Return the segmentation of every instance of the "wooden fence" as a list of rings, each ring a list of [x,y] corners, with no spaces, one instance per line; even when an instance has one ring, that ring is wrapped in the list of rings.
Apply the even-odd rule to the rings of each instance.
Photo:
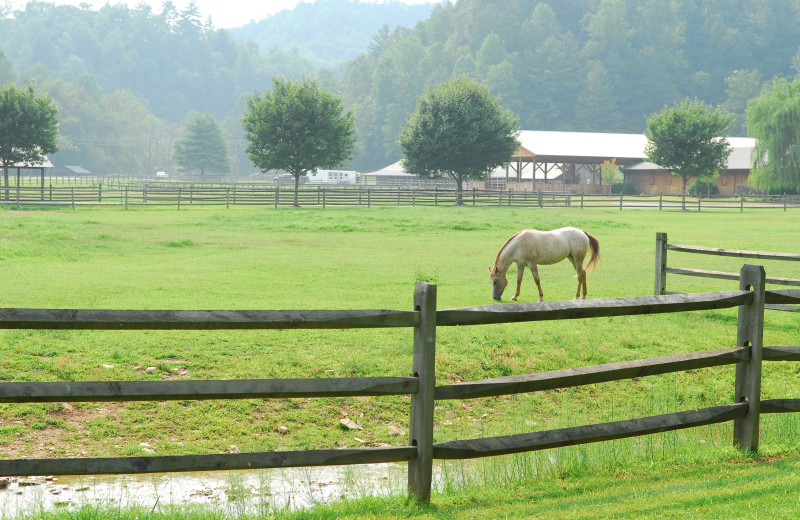
[[[278,207],[295,205],[295,189],[291,187],[256,182],[221,184],[182,183],[169,181],[145,181],[127,184],[109,181],[92,184],[35,186],[23,185],[0,188],[0,204],[95,205],[119,205],[125,207],[147,205],[174,206],[179,209],[194,205],[239,206],[253,205]],[[633,209],[638,208],[659,209],[680,209],[682,204],[680,195],[661,195],[652,197],[628,195],[594,195],[539,191],[509,191],[464,189],[462,200],[465,206],[555,207]],[[303,185],[297,190],[297,205],[306,207],[363,206],[435,206],[456,204],[456,190],[436,187],[320,186]],[[711,198],[687,197],[686,207],[691,210],[732,209],[740,210],[764,208],[775,209],[800,208],[800,196],[759,196],[717,197]]]
[[[731,280],[738,280],[740,274],[700,269],[667,267],[667,254],[669,250],[688,253],[720,256],[761,259],[761,260],[800,261],[800,254],[736,250],[685,245],[669,244],[667,234],[659,232],[656,236],[654,295],[671,294],[667,289],[666,273],[689,276]],[[765,283],[786,286],[800,286],[800,280],[789,278],[767,277]],[[765,307],[773,310],[792,311],[800,311],[800,306],[794,305],[770,304]]]
[[[574,301],[496,305],[436,310],[437,286],[419,282],[414,294],[414,311],[371,310],[189,311],[38,309],[0,309],[0,329],[67,329],[112,330],[162,329],[331,329],[393,327],[414,327],[411,376],[337,378],[189,381],[0,382],[0,402],[6,403],[315,397],[410,394],[410,439],[407,446],[393,447],[171,456],[0,460],[0,474],[9,476],[81,474],[112,474],[335,465],[408,461],[408,494],[423,502],[429,502],[434,459],[466,459],[545,449],[642,435],[730,421],[734,424],[733,444],[743,449],[757,451],[760,413],[800,412],[800,399],[760,400],[762,360],[800,360],[800,346],[762,347],[764,303],[800,302],[799,291],[765,291],[765,272],[759,265],[742,267],[739,290],[715,293],[669,295]],[[681,312],[739,307],[737,344],[716,350],[681,355],[435,386],[436,328],[441,327]],[[615,422],[512,435],[434,443],[434,405],[437,400],[476,398],[563,388],[729,364],[736,364],[736,380],[732,404]]]

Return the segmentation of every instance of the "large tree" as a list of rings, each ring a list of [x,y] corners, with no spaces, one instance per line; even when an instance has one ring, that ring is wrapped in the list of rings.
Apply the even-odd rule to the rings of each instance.
[[[58,150],[57,141],[57,108],[49,96],[35,92],[32,86],[18,87],[14,84],[8,84],[0,90],[0,161],[2,165],[5,184],[5,198],[9,199],[8,167],[17,164],[31,164],[42,161],[47,154],[53,154]]]
[[[230,163],[227,151],[227,147],[221,126],[211,114],[207,113],[202,114],[193,112],[187,118],[185,124],[186,132],[175,144],[174,160],[181,171],[192,171],[199,170],[201,176],[210,171],[221,173],[230,173]]]
[[[405,172],[423,177],[434,177],[449,176],[457,182],[457,204],[462,204],[463,181],[468,180],[478,180],[487,178],[493,169],[509,161],[520,145],[518,138],[518,119],[510,111],[503,109],[496,98],[490,94],[488,88],[467,77],[459,77],[430,88],[418,99],[416,108],[401,133],[399,140],[403,153],[402,163]]]
[[[790,83],[785,79],[775,79],[771,90],[764,91],[759,97],[750,100],[747,105],[747,123],[748,133],[756,139],[756,146],[753,153],[755,169],[747,182],[759,188],[778,190],[800,190],[800,78]]]
[[[723,137],[732,125],[732,116],[725,114],[718,108],[713,107],[699,100],[687,99],[650,116],[647,120],[646,136],[648,140],[645,150],[648,160],[666,169],[683,180],[682,195],[682,208],[685,209],[686,184],[689,179],[711,180],[720,170],[725,169],[731,150],[728,140]]]
[[[247,99],[248,109],[243,118],[244,135],[250,143],[246,150],[254,165],[265,172],[271,170],[283,170],[291,174],[295,181],[294,205],[298,206],[298,191],[300,178],[310,172],[316,172],[319,168],[328,169],[335,168],[351,158],[356,141],[353,112],[344,109],[341,99],[330,91],[319,86],[314,80],[304,79],[297,81],[277,78],[273,80],[271,91],[266,91],[262,97],[257,93]]]

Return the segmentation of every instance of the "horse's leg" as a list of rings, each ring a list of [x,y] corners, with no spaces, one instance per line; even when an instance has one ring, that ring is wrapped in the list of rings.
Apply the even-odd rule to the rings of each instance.
[[[516,301],[520,293],[522,280],[524,274],[524,270],[525,266],[521,264],[518,264],[517,275],[517,285],[515,295],[511,299],[511,301]]]
[[[537,286],[539,294],[539,302],[543,302],[543,292],[541,287],[537,264],[533,263],[530,263],[529,266],[534,277],[534,280]]]
[[[569,257],[576,271],[578,280],[578,284],[574,300],[578,300],[580,296],[581,292],[581,287],[583,287],[583,299],[586,299],[587,292],[586,281],[586,273],[582,265],[583,261],[583,257],[580,257],[579,259],[572,255],[569,256]]]

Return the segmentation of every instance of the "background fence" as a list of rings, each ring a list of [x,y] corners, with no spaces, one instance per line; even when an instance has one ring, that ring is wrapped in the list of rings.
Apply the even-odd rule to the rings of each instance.
[[[736,250],[685,245],[669,244],[667,234],[660,232],[656,234],[655,271],[654,294],[659,295],[668,294],[666,273],[689,276],[731,280],[739,280],[740,275],[735,273],[689,268],[667,267],[667,254],[668,250],[696,254],[759,259],[764,260],[771,260],[800,262],[800,254]],[[765,283],[786,286],[800,286],[800,280],[791,278],[767,277]],[[769,304],[765,307],[773,310],[792,311],[800,311],[800,306],[794,305]]]
[[[228,184],[161,182],[157,181],[124,183],[111,180],[90,183],[82,178],[80,184],[23,185],[0,188],[0,203],[66,205],[94,205],[99,204],[128,206],[154,205],[182,207],[194,205],[237,206],[253,205],[279,207],[295,205],[295,191],[293,187],[264,183],[234,183]],[[681,195],[636,196],[632,195],[594,195],[539,191],[505,191],[468,189],[463,191],[463,205],[470,206],[555,207],[632,209],[636,208],[665,209],[680,209],[683,205]],[[370,186],[312,186],[304,185],[297,190],[297,205],[305,207],[360,206],[424,206],[455,205],[457,198],[456,190],[437,187],[392,187]],[[695,211],[719,209],[746,209],[768,208],[775,209],[800,208],[800,196],[775,195],[749,196],[730,197],[686,197],[686,209]]]
[[[415,330],[411,376],[336,378],[188,381],[0,382],[0,403],[173,400],[411,395],[409,445],[396,447],[170,456],[40,459],[0,460],[0,474],[8,476],[158,472],[335,465],[407,461],[409,494],[423,502],[430,501],[433,460],[484,457],[644,435],[730,421],[734,424],[733,444],[740,448],[757,451],[760,413],[800,412],[800,399],[760,400],[762,360],[800,360],[800,346],[762,347],[764,303],[800,303],[800,290],[765,291],[765,272],[761,266],[743,266],[740,275],[740,289],[727,292],[481,306],[446,310],[436,310],[437,286],[419,282],[414,293],[414,311],[371,310],[185,311],[38,309],[0,309],[0,329],[28,329],[138,330],[147,329],[323,329],[411,327]],[[436,328],[441,327],[681,312],[738,307],[737,344],[716,350],[649,359],[435,386]],[[733,402],[727,405],[607,423],[504,436],[433,443],[434,407],[436,400],[476,398],[555,389],[731,364],[737,365]]]

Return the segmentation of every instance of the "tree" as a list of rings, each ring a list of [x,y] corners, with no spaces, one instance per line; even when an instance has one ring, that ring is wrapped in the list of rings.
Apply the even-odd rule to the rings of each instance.
[[[670,171],[683,180],[682,197],[682,208],[685,209],[686,184],[690,177],[704,180],[711,179],[719,170],[724,169],[731,151],[729,143],[723,136],[732,126],[732,116],[699,100],[689,100],[688,98],[672,107],[665,107],[661,112],[651,115],[647,120],[646,136],[648,140],[645,151],[648,160]]]
[[[747,182],[755,187],[782,190],[800,188],[800,79],[790,82],[785,79],[775,79],[771,90],[764,91],[760,96],[749,101],[747,105],[747,123],[748,133],[757,140],[753,153],[755,169]]]
[[[465,77],[459,77],[430,88],[418,99],[416,108],[400,135],[399,142],[403,151],[402,165],[405,171],[423,177],[438,177],[446,175],[454,179],[457,185],[457,204],[462,204],[463,181],[471,179],[477,180],[487,178],[493,169],[509,161],[520,145],[517,139],[518,129],[518,120],[510,111],[504,110],[485,86]]]
[[[30,164],[42,161],[47,154],[52,154],[58,151],[57,138],[57,109],[49,96],[36,93],[32,86],[21,88],[12,83],[0,89],[0,159],[2,163],[5,186],[5,199],[9,198],[8,168],[15,164]]]
[[[272,84],[272,91],[266,91],[263,96],[255,94],[247,99],[248,110],[243,117],[245,136],[250,143],[246,150],[253,163],[264,172],[275,169],[281,169],[293,175],[295,182],[294,206],[298,205],[299,178],[320,168],[328,169],[333,168],[352,158],[352,151],[356,142],[353,112],[344,110],[341,99],[328,90],[320,88],[314,80],[304,79],[297,81],[275,78]]]
[[[191,112],[185,123],[186,133],[174,145],[174,159],[180,171],[188,171],[199,170],[202,177],[208,170],[220,173],[230,173],[230,164],[227,151],[227,146],[221,127],[215,118],[210,113],[200,113]]]

